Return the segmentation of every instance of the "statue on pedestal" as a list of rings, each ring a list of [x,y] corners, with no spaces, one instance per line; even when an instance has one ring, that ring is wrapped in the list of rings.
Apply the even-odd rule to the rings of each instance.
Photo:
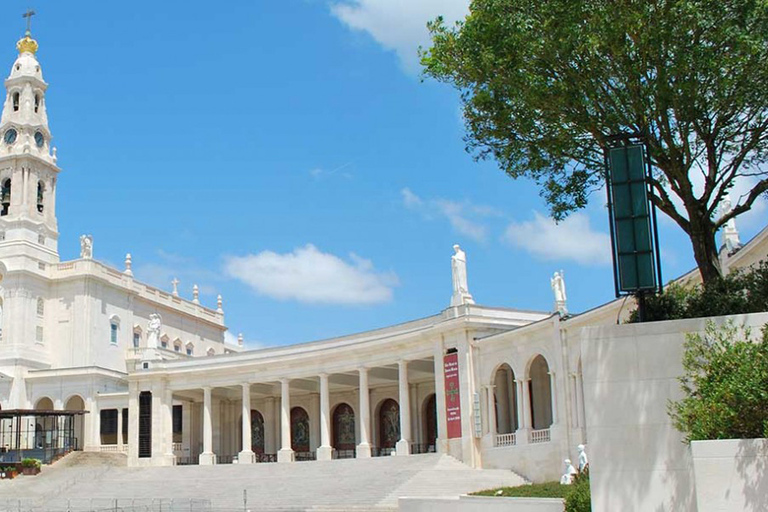
[[[566,316],[568,313],[566,303],[567,299],[564,278],[564,270],[559,272],[555,272],[551,280],[551,287],[554,295],[555,303],[555,310],[562,316]]]
[[[474,304],[474,300],[468,290],[468,286],[466,260],[466,255],[457,243],[453,246],[454,254],[451,259],[452,261],[452,274],[453,294],[451,302],[451,306],[459,306],[465,304]]]
[[[732,254],[742,247],[738,230],[736,226],[735,218],[730,218],[722,228],[722,242],[727,254]],[[730,213],[733,209],[730,197],[727,193],[723,199],[720,206],[721,218]]]
[[[80,235],[80,243],[81,247],[80,258],[85,259],[92,259],[93,255],[93,239],[92,235]]]
[[[160,333],[162,325],[162,320],[160,314],[154,313],[149,315],[149,323],[147,329],[147,348],[158,348],[159,344]]]

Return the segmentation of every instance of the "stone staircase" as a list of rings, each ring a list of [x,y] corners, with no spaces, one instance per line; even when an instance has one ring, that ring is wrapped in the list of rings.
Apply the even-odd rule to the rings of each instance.
[[[68,462],[58,473],[89,474],[89,478],[79,478],[67,486],[50,485],[49,478],[57,476],[53,470],[35,478],[34,485],[38,499],[19,510],[73,511],[100,510],[181,510],[240,511],[247,510],[335,512],[344,511],[391,511],[397,509],[397,498],[401,496],[456,496],[463,493],[501,486],[521,485],[526,481],[521,477],[507,470],[475,470],[447,455],[429,454],[406,457],[386,457],[367,459],[350,459],[325,462],[299,462],[292,464],[273,464],[128,468],[121,459],[104,457],[117,454],[84,454]],[[14,494],[14,490],[0,485],[0,496],[9,496],[5,489]],[[15,491],[30,492],[27,481]],[[0,497],[0,511],[5,509]]]

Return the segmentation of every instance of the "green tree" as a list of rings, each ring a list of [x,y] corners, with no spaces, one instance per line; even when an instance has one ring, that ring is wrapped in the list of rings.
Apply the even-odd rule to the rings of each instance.
[[[677,429],[686,435],[686,440],[736,439],[768,437],[768,344],[768,328],[764,328],[762,339],[751,342],[749,330],[741,329],[729,322],[720,327],[709,321],[703,334],[695,333],[687,336],[683,360],[684,374],[679,380],[685,396],[679,401],[670,403],[669,412]]]
[[[647,143],[653,168],[651,201],[688,234],[702,278],[706,282],[721,276],[715,233],[725,222],[749,210],[760,195],[768,190],[768,173],[761,168],[768,156],[768,11],[766,0],[473,0],[466,20],[449,27],[440,18],[429,24],[433,45],[421,54],[425,75],[455,86],[461,92],[464,108],[467,149],[478,158],[493,158],[511,178],[529,177],[538,183],[556,221],[587,204],[590,193],[603,185],[603,151],[612,134],[639,133]],[[718,206],[739,177],[751,179],[752,189],[738,199],[732,212],[720,218]]]

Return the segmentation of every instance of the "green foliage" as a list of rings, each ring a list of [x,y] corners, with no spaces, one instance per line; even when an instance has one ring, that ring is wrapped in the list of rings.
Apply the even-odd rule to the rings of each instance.
[[[653,202],[689,235],[705,282],[720,274],[714,232],[730,218],[745,212],[768,187],[768,126],[768,18],[768,2],[748,0],[472,0],[469,17],[451,28],[440,18],[429,24],[433,45],[421,54],[425,75],[450,84],[460,91],[464,106],[467,149],[479,159],[493,158],[510,177],[535,179],[556,220],[586,205],[591,192],[602,186],[604,169],[603,150],[612,134],[639,134],[647,142],[654,174],[651,180]],[[718,205],[739,175],[757,176],[752,189],[726,218],[715,219]],[[704,181],[701,193],[694,190],[691,178],[696,172]]]
[[[646,297],[646,321],[656,321],[752,313],[768,311],[768,262],[763,261],[754,267],[744,270],[736,270],[724,277],[711,280],[705,284],[692,287],[687,287],[673,283],[667,286],[662,294]],[[636,309],[629,317],[629,323],[639,322],[639,317]]]
[[[31,458],[24,458],[26,459],[22,459],[21,463],[22,467],[29,468],[41,468],[41,461],[37,459]]]
[[[591,512],[591,494],[589,476],[588,470],[576,475],[565,498],[565,512]]]
[[[731,320],[720,327],[708,320],[704,334],[694,333],[687,336],[683,360],[684,374],[679,380],[685,396],[679,401],[669,403],[669,413],[677,429],[685,435],[686,440],[741,439],[768,437],[768,342],[768,326],[764,327],[761,340],[751,341],[749,329],[737,328]]]
[[[512,487],[504,487],[497,489],[485,490],[474,493],[471,495],[484,496],[515,497],[555,498],[564,498],[569,490],[569,486],[562,485],[558,482],[547,482],[540,484],[535,484]]]

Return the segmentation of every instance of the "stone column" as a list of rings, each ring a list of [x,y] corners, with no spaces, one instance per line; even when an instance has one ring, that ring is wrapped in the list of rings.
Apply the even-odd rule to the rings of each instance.
[[[528,440],[529,421],[527,412],[529,408],[529,392],[527,382],[525,379],[516,381],[517,387],[517,397],[518,420],[519,426],[516,437],[516,445],[527,444]]]
[[[252,449],[251,409],[251,402],[250,383],[242,383],[242,449],[238,455],[238,464],[253,464],[255,461],[255,455]]]
[[[368,369],[362,366],[359,370],[359,406],[360,428],[360,443],[357,447],[356,454],[357,458],[371,458],[370,433],[370,399],[368,381]]]
[[[123,407],[118,407],[118,416],[117,425],[118,423],[117,430],[118,433],[117,438],[117,449],[119,453],[122,453],[124,444],[123,441],[123,431],[122,427],[123,421]]]
[[[173,450],[173,391],[168,388],[167,383],[163,395],[163,400],[161,405],[163,421],[163,427],[164,435],[162,436],[163,442],[163,465],[176,465],[176,457]]]
[[[437,340],[434,344],[433,352],[434,362],[435,389],[436,399],[437,429],[436,451],[439,453],[448,453],[447,425],[446,408],[445,384],[444,371],[444,348],[442,340]]]
[[[138,382],[129,382],[128,407],[129,411],[128,422],[128,466],[134,466],[138,465],[138,447],[139,443],[138,420],[139,401]]]
[[[492,444],[495,444],[495,437],[497,433],[496,423],[495,398],[495,385],[490,385],[486,387],[487,395],[487,403],[488,411],[487,415],[488,421],[488,432],[491,436],[491,440]]]
[[[399,375],[399,398],[400,420],[400,430],[401,438],[396,444],[396,451],[397,455],[410,455],[410,450],[411,430],[409,389],[407,369],[407,361],[401,359],[398,363]]]
[[[204,387],[203,390],[204,394],[203,413],[203,451],[199,457],[199,465],[212,465],[216,464],[216,456],[213,452],[213,431],[212,408],[211,387]]]
[[[556,385],[557,383],[555,373],[554,371],[549,372],[550,382],[551,413],[551,423],[554,427],[558,422],[557,406],[556,391]]]
[[[278,452],[278,462],[294,462],[294,453],[291,447],[290,403],[290,388],[288,379],[281,379],[281,448]]]
[[[317,450],[317,460],[331,460],[333,449],[331,445],[330,434],[330,421],[331,423],[330,412],[329,385],[327,374],[320,374],[320,421],[321,443]]]

